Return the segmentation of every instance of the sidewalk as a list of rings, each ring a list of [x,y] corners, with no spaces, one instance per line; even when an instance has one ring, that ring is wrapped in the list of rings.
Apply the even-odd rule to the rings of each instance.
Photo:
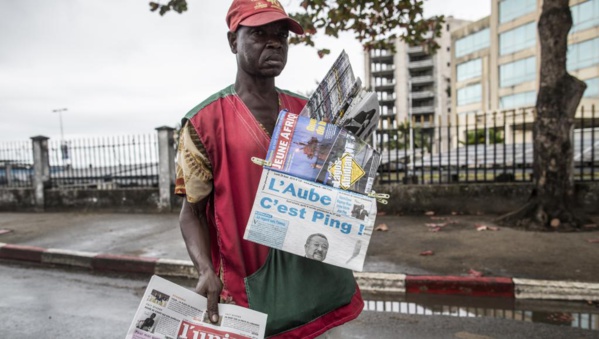
[[[407,274],[407,281],[421,280],[424,275],[429,283],[440,277],[452,276],[465,277],[459,281],[478,281],[511,284],[511,278],[568,282],[599,283],[599,243],[589,241],[599,239],[599,232],[557,233],[539,233],[518,231],[506,228],[492,230],[476,231],[479,226],[493,227],[493,216],[379,216],[375,225],[385,224],[389,231],[375,231],[372,236],[365,265],[364,274],[357,277],[376,277],[376,273],[391,273],[395,275],[381,275],[383,281]],[[111,256],[142,257],[142,261],[157,260],[188,264],[189,259],[178,226],[178,214],[99,214],[47,213],[34,214],[18,213],[0,213],[0,243],[8,244],[0,249],[0,257],[11,259],[10,246],[32,246],[38,251],[80,251],[84,257],[90,253]],[[582,289],[596,288],[582,284]],[[464,286],[453,286],[459,290]],[[420,291],[427,288],[419,286]]]

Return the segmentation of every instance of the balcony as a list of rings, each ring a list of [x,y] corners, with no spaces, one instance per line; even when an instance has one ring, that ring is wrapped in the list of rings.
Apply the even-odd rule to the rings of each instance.
[[[407,49],[407,53],[410,55],[425,55],[427,54],[423,46],[412,46]]]
[[[429,68],[433,67],[434,64],[432,59],[428,59],[428,60],[417,61],[411,62],[408,64],[408,68],[411,70],[416,70]]]
[[[384,92],[393,91],[395,88],[395,83],[393,82],[389,82],[391,83],[386,83],[378,85],[375,85],[375,91]]]
[[[392,113],[382,114],[382,112],[379,116],[380,119],[394,119],[396,118],[396,114]]]
[[[434,77],[431,75],[428,75],[424,76],[412,77],[411,80],[412,84],[424,84],[433,83],[434,81]]]
[[[420,107],[412,107],[411,112],[413,114],[433,113],[434,113],[434,106],[422,106]]]
[[[371,55],[370,57],[372,62],[374,62],[386,64],[393,64],[394,59],[394,55],[390,54],[386,54],[382,55]]]
[[[379,105],[382,106],[394,106],[395,104],[395,98],[386,98],[384,99],[379,99]]]
[[[372,76],[376,77],[380,77],[389,78],[393,77],[395,70],[394,66],[389,68],[387,68],[376,70],[372,70]]]
[[[434,92],[432,91],[419,91],[417,92],[412,92],[411,95],[412,99],[417,99],[430,98],[434,96]]]

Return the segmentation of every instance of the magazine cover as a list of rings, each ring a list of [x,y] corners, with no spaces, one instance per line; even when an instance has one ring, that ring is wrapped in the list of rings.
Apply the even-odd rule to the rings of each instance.
[[[359,138],[366,140],[372,135],[377,126],[379,118],[379,102],[376,93],[363,90],[359,90],[355,97],[351,101],[349,107],[343,112],[341,114],[335,122],[335,124],[347,130]]]
[[[343,106],[348,100],[361,86],[361,82],[356,80],[347,53],[343,50],[342,52],[324,78],[310,97],[307,104],[299,115],[312,118],[320,121],[333,122],[336,116]]]
[[[374,198],[305,180],[265,168],[263,172],[249,220],[244,235],[244,239],[329,264],[362,272],[367,250],[374,227],[377,204]]]
[[[345,130],[335,125],[301,116],[284,110],[280,112],[269,147],[266,160],[269,168],[337,188],[367,194],[371,192],[380,160],[380,154],[368,144]]]

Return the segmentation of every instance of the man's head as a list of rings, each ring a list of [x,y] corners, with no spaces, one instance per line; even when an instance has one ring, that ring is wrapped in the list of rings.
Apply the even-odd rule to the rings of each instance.
[[[304,34],[301,26],[287,15],[278,0],[234,0],[227,15],[227,23],[229,27],[228,38],[231,50],[237,56],[238,70],[248,74],[253,77],[261,77],[270,78],[278,76],[286,66],[288,47],[288,38],[289,30],[298,34]]]
[[[322,234],[313,234],[308,237],[305,245],[305,249],[306,257],[312,259],[320,261],[324,261],[326,257],[329,245],[327,238]]]

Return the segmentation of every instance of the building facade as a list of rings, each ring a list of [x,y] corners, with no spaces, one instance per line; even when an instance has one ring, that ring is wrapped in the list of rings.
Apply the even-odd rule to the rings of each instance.
[[[423,46],[410,46],[398,39],[395,43],[396,53],[384,50],[372,50],[365,53],[365,84],[377,93],[381,109],[378,136],[385,139],[385,131],[394,130],[411,120],[413,127],[435,139],[439,138],[435,131],[435,125],[446,123],[450,117],[451,103],[450,97],[451,65],[451,31],[462,25],[465,25],[468,21],[447,17],[440,37],[436,39],[439,49],[432,56]]]
[[[453,115],[449,120],[455,123],[473,122],[476,116],[487,115],[497,112],[524,112],[523,108],[535,106],[539,84],[540,60],[540,45],[537,30],[537,25],[542,9],[542,0],[491,0],[492,4],[490,16],[464,26],[452,32],[451,76],[452,108]],[[580,105],[588,110],[595,104],[599,103],[599,0],[570,0],[573,21],[573,25],[569,35],[569,48],[567,58],[567,66],[569,73],[586,82],[588,87]],[[517,118],[523,122],[533,120],[533,114],[523,113]]]

